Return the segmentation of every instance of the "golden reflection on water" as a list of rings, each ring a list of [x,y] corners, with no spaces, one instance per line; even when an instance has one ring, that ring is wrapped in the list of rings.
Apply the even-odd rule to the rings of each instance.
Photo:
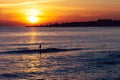
[[[7,72],[7,69],[6,72],[7,74],[8,72],[15,73],[26,73],[24,74],[29,76],[23,76],[28,78],[30,79],[29,75],[30,75],[35,78],[31,79],[32,80],[36,80],[36,78],[39,79],[45,78],[45,80],[54,80],[52,79],[57,80],[86,80],[83,78],[87,77],[85,75],[89,76],[94,77],[98,76],[98,74],[93,74],[85,73],[84,71],[80,71],[82,72],[75,75],[74,74],[73,72],[72,74],[72,70],[70,71],[68,71],[67,75],[63,76],[63,75],[67,73],[65,72],[54,72],[57,70],[64,70],[68,68],[69,69],[71,69],[75,68],[79,66],[80,68],[80,65],[83,66],[82,63],[80,63],[78,64],[73,61],[73,62],[66,61],[62,61],[62,58],[59,57],[65,56],[63,57],[69,58],[66,56],[73,55],[71,56],[76,56],[76,54],[74,54],[74,50],[73,52],[65,52],[53,53],[47,54],[49,53],[43,54],[42,53],[41,58],[40,60],[40,55],[38,54],[27,54],[19,55],[9,56],[9,61],[14,61],[11,64],[11,68],[9,65],[9,67],[11,71],[9,71]],[[53,58],[55,58],[58,57],[58,59],[57,60]],[[16,66],[12,64],[16,64],[18,66]],[[80,76],[77,75],[81,74],[80,75]],[[8,58],[7,55],[6,57]],[[69,64],[72,63],[74,64]],[[99,76],[101,75],[100,73]],[[68,60],[70,59],[66,59]],[[88,78],[87,80],[89,80]],[[77,65],[74,65],[75,64]],[[62,75],[59,75],[60,74]]]
[[[22,60],[27,62],[23,64],[24,68],[22,71],[26,73],[33,72],[42,72],[46,71],[46,68],[45,67],[41,67],[42,65],[43,64],[44,64],[42,61],[41,55],[39,53],[37,54],[36,54],[32,55],[34,54],[30,55],[32,54],[28,55],[24,55],[22,58],[25,60]],[[27,32],[28,37],[29,35],[30,37],[29,43],[36,43],[37,41],[37,43],[41,42],[40,38],[38,42],[37,39],[38,35],[41,35],[37,29],[38,28],[30,28],[30,30],[28,34]]]
[[[23,59],[27,60],[25,61],[27,62],[22,65],[24,65],[24,69],[22,71],[26,73],[33,72],[42,72],[46,71],[46,68],[44,67],[40,67],[43,65],[41,64],[45,64],[41,62],[41,59],[39,59],[39,54],[34,54],[36,55],[27,55],[25,56],[24,54]]]
[[[35,43],[36,42],[36,38],[38,34],[37,29],[35,28],[31,28],[31,31],[29,35],[31,36],[30,43]]]

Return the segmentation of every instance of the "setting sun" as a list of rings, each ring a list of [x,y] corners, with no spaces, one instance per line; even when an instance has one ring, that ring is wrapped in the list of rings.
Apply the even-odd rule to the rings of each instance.
[[[35,8],[31,8],[26,10],[25,9],[25,13],[27,18],[30,23],[38,23],[40,19],[40,17],[38,16],[42,15],[42,13],[39,9]]]
[[[29,22],[33,23],[37,23],[39,20],[39,18],[34,16],[29,16],[31,17],[28,17]]]

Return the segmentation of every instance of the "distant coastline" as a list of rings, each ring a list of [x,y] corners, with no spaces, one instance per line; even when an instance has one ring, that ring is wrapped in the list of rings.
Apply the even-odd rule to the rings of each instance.
[[[111,27],[115,26],[116,27],[120,27],[120,20],[104,19],[99,19],[101,20],[94,21],[80,22],[72,22],[66,23],[68,22],[64,23],[58,23],[43,25],[39,25],[29,26],[25,26],[28,27]]]

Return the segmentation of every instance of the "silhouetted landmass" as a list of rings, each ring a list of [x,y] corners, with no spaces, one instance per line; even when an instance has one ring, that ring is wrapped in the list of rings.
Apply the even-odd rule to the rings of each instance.
[[[120,27],[120,20],[104,19],[99,19],[101,20],[94,21],[80,22],[74,22],[66,23],[62,23],[58,24],[60,23],[50,24],[44,25],[34,26],[37,27],[111,27],[115,26],[116,27]]]

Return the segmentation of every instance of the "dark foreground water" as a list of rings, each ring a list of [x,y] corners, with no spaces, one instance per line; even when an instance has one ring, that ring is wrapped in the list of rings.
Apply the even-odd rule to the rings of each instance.
[[[0,80],[120,80],[120,28],[93,28],[95,27],[87,28],[43,28],[11,27],[0,27]],[[39,44],[42,44],[42,51],[41,49],[42,54],[40,55],[38,50]]]

